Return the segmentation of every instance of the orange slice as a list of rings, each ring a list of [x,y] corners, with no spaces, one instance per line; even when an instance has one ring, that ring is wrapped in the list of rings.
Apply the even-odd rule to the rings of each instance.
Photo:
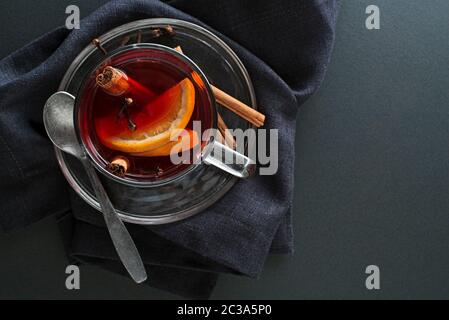
[[[137,153],[133,154],[134,156],[145,157],[151,157],[168,156],[172,154],[188,151],[188,150],[192,149],[200,143],[199,138],[197,132],[189,129],[183,129],[179,135],[177,141],[171,141],[158,148],[142,153]]]
[[[129,113],[131,118],[136,125],[136,130],[132,131],[128,127],[126,119],[117,119],[117,115],[113,112],[101,118],[95,119],[95,126],[98,137],[103,144],[111,149],[129,153],[140,153],[156,149],[170,142],[170,138],[174,130],[183,129],[187,126],[193,113],[195,102],[195,90],[194,86],[190,80],[186,78],[182,81],[161,94],[155,99],[144,106],[138,106],[132,105],[128,107]]]

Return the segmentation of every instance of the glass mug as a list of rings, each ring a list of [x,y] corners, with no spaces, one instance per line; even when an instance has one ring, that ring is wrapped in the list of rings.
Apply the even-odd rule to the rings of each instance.
[[[206,77],[198,66],[186,56],[171,48],[162,45],[142,43],[127,46],[115,50],[86,78],[75,102],[74,121],[78,136],[88,155],[97,169],[110,178],[122,183],[143,186],[180,177],[202,163],[216,167],[240,178],[247,178],[255,172],[255,162],[223,144],[218,137],[216,102],[210,85]],[[169,155],[159,156],[142,156],[142,152],[130,153],[112,148],[104,141],[109,141],[106,132],[114,132],[116,126],[112,121],[108,122],[103,120],[111,117],[110,114],[121,116],[120,121],[138,128],[152,119],[123,117],[123,109],[128,112],[145,105],[145,99],[152,95],[155,100],[160,99],[160,106],[164,106],[165,101],[161,98],[170,90],[179,92],[172,89],[188,78],[194,89],[194,106],[190,120],[186,126],[186,130],[195,130],[195,121],[201,124],[198,145],[189,151],[190,163],[173,163]],[[129,84],[126,92],[109,92],[98,86],[98,73],[107,66],[113,66],[116,71],[121,72]],[[109,166],[111,159],[126,159],[130,168],[122,175],[116,175]],[[125,107],[123,102],[132,100],[132,105]],[[150,111],[157,117],[157,109]],[[180,91],[187,90],[185,85]]]

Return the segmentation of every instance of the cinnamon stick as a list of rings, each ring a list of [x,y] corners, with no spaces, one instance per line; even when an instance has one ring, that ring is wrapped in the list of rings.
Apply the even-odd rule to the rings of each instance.
[[[212,85],[211,86],[217,102],[235,113],[244,119],[248,121],[257,127],[263,126],[265,121],[265,115],[252,108],[216,87]]]
[[[265,116],[261,113],[240,101],[223,91],[216,87],[211,85],[212,90],[217,101],[217,102],[235,113],[244,119],[248,121],[257,127],[263,126],[265,121]],[[183,53],[182,48],[178,46],[174,48],[177,52]]]
[[[226,144],[225,140],[221,132],[219,131],[218,130],[216,137],[217,141],[221,143],[222,144]]]
[[[230,148],[235,149],[236,147],[236,143],[234,138],[230,132],[229,133],[229,129],[223,119],[219,113],[217,115],[217,127],[221,134],[224,139],[225,144],[229,146]]]
[[[101,73],[97,75],[96,79],[96,83],[104,90],[109,94],[116,96],[119,96],[128,91],[130,86],[128,82],[128,78],[126,74],[122,71],[110,66],[108,66],[103,69]]]
[[[130,164],[128,159],[122,156],[117,156],[108,164],[107,169],[112,173],[120,177],[124,177],[129,168]]]

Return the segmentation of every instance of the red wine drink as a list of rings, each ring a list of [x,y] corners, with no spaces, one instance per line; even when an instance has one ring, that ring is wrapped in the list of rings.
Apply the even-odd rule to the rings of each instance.
[[[193,158],[200,156],[195,146],[202,146],[201,135],[193,130],[193,121],[200,121],[202,130],[211,128],[213,120],[210,97],[204,83],[187,60],[173,50],[154,48],[130,48],[112,56],[94,71],[86,81],[79,95],[77,120],[81,138],[91,158],[98,164],[125,179],[137,181],[159,181],[180,174],[188,168],[191,164],[173,164],[170,158],[170,153],[188,150]],[[116,159],[126,163],[125,170],[117,170],[114,166]],[[178,138],[173,139],[173,132],[182,131]]]

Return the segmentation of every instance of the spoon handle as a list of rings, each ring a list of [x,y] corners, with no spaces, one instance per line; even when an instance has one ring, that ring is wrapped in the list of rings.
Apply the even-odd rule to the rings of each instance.
[[[94,189],[102,210],[106,225],[116,250],[123,264],[130,275],[136,283],[142,283],[148,278],[140,255],[128,231],[117,214],[99,178],[95,170],[87,158],[82,158],[81,161],[87,173],[93,188]]]

